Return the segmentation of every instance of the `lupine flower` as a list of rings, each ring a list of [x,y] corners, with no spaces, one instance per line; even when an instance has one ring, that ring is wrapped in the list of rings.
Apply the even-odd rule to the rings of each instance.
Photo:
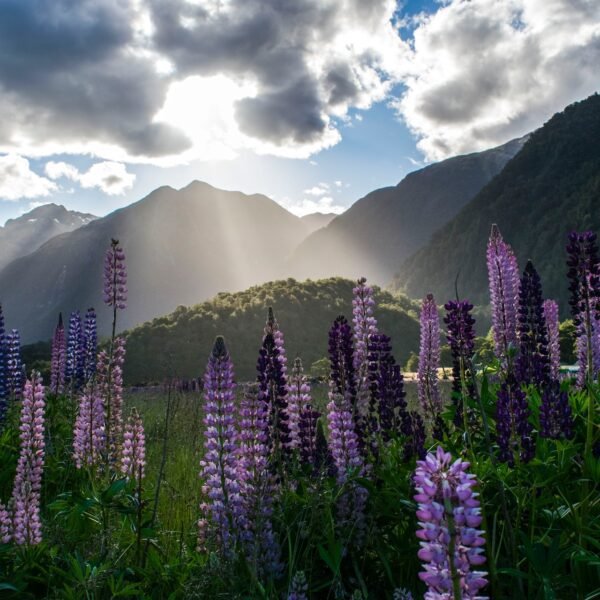
[[[120,454],[122,446],[123,424],[122,406],[123,402],[123,367],[125,356],[125,338],[118,337],[114,341],[112,358],[106,351],[101,351],[98,356],[97,369],[97,388],[104,401],[106,413],[106,434],[108,450],[108,461],[110,465],[118,465],[120,461]]]
[[[435,428],[443,407],[438,386],[438,369],[440,365],[440,336],[438,311],[432,294],[428,294],[423,300],[420,317],[420,347],[418,371],[418,398],[424,414],[428,417]]]
[[[290,434],[288,422],[288,387],[283,364],[280,359],[280,348],[276,345],[273,333],[267,333],[264,337],[257,364],[257,382],[259,386],[259,399],[267,405],[268,417],[268,429],[269,435],[268,444],[272,451],[273,465],[282,456],[286,456],[290,449]]]
[[[464,395],[471,399],[475,399],[475,390],[473,382],[473,367],[472,362],[474,350],[475,331],[474,329],[475,321],[471,313],[473,305],[467,301],[450,301],[445,304],[446,316],[443,320],[447,327],[447,339],[452,355],[452,371],[453,377],[452,388],[455,411],[454,422],[457,427],[464,427]]]
[[[416,410],[409,413],[411,428],[411,437],[406,441],[404,449],[404,456],[405,460],[409,460],[415,456],[421,459],[424,459],[426,454],[425,445],[426,437],[425,426],[421,415]]]
[[[278,575],[281,571],[280,550],[272,527],[271,516],[275,488],[272,474],[269,469],[268,428],[268,413],[266,404],[260,399],[258,385],[254,384],[246,387],[241,403],[237,470],[240,487],[241,506],[238,512],[237,522],[246,558],[258,574]]]
[[[87,466],[99,466],[106,451],[106,420],[104,400],[99,390],[90,386],[80,396],[77,415],[75,421],[73,437],[73,455],[77,469]]]
[[[146,461],[145,456],[145,435],[143,423],[137,409],[133,408],[124,428],[122,457],[121,462],[121,471],[127,478],[139,480],[144,478]]]
[[[569,302],[576,330],[579,365],[578,385],[583,386],[585,382],[594,379],[599,367],[600,358],[595,350],[598,325],[597,321],[600,316],[600,262],[595,234],[589,231],[581,233],[573,232],[569,234],[569,243],[567,247],[568,258],[567,260],[570,297]]]
[[[66,343],[65,332],[63,322],[62,313],[60,313],[58,323],[52,340],[51,357],[51,391],[56,394],[64,392],[66,364]]]
[[[533,428],[529,421],[530,413],[526,395],[513,375],[509,375],[502,384],[497,394],[496,417],[496,434],[499,447],[499,458],[501,462],[505,462],[514,467],[516,455],[522,462],[528,462],[535,456],[535,442],[533,436]]]
[[[368,419],[370,390],[368,354],[369,337],[378,333],[377,322],[373,314],[373,308],[375,304],[372,288],[366,285],[366,279],[361,276],[353,290],[353,315],[354,349],[353,364],[356,377],[357,395],[356,410],[360,418],[365,421]]]
[[[543,304],[543,309],[546,326],[546,330],[548,342],[548,350],[550,362],[550,375],[552,380],[558,380],[559,376],[560,362],[559,324],[558,305],[556,301],[552,300],[545,300]]]
[[[9,543],[11,539],[12,535],[12,520],[9,513],[6,508],[5,505],[0,502],[0,543],[5,544]]]
[[[302,571],[297,571],[292,579],[289,594],[288,592],[287,600],[308,600],[307,591],[308,593],[308,583],[306,579],[305,573]]]
[[[27,380],[24,387],[20,423],[20,455],[18,460],[13,492],[13,539],[17,545],[34,545],[42,542],[42,536],[40,516],[40,496],[45,449],[44,432],[45,409],[44,388],[39,377],[35,373],[32,377],[33,381]]]
[[[81,317],[79,311],[75,311],[70,314],[67,348],[65,378],[66,382],[71,385],[73,389],[79,389],[83,382],[84,372],[84,343]]]
[[[6,383],[8,393],[19,397],[22,391],[24,378],[23,375],[23,367],[21,359],[20,340],[20,336],[17,329],[13,329],[6,335]]]
[[[392,354],[391,339],[383,334],[371,334],[369,341],[368,361],[370,386],[369,429],[371,433],[379,433],[384,441],[388,441],[393,435],[411,435],[411,424],[407,409],[405,396],[403,375]]]
[[[519,352],[516,364],[516,372],[520,383],[542,385],[548,383],[550,376],[550,361],[548,347],[547,329],[543,309],[543,298],[540,278],[531,261],[528,261],[520,283],[520,287],[517,330],[518,334]]]
[[[84,376],[84,381],[88,382],[93,376],[96,370],[97,348],[97,318],[94,308],[89,308],[86,312],[83,334]]]
[[[482,522],[480,503],[473,489],[477,484],[476,477],[468,472],[469,463],[458,459],[453,462],[451,454],[438,447],[436,453],[429,453],[424,460],[418,461],[414,477],[416,493],[414,498],[418,504],[417,516],[420,528],[417,532],[421,547],[417,556],[424,562],[424,569],[418,576],[429,588],[424,596],[426,600],[462,598],[461,599],[483,600],[488,597],[480,595],[480,590],[487,585],[486,572],[475,570],[485,562],[483,531],[479,529]]]
[[[355,428],[361,447],[364,445],[365,426],[364,420],[360,418],[356,405],[357,397],[356,376],[353,358],[354,352],[351,327],[344,316],[337,316],[329,332],[330,385],[332,391],[342,397],[354,420]]]
[[[9,392],[7,378],[7,371],[6,366],[7,352],[4,319],[2,307],[0,304],[0,427],[5,420],[8,407],[8,402]]]
[[[540,408],[540,433],[541,437],[556,439],[563,437],[570,439],[573,435],[573,418],[567,391],[561,389],[558,380],[553,380],[543,387]]]
[[[300,358],[296,358],[288,384],[288,403],[287,412],[290,442],[290,448],[299,448],[301,443],[300,438],[300,422],[302,413],[306,406],[310,405],[311,400],[310,395],[310,387],[303,372],[302,362]]]
[[[499,359],[506,361],[511,347],[516,347],[517,341],[516,327],[517,321],[517,310],[519,291],[519,271],[517,261],[512,249],[503,239],[497,225],[493,224],[487,248],[487,264],[492,314],[492,327],[496,354]]]
[[[205,452],[200,464],[204,498],[201,509],[204,514],[208,515],[213,534],[221,550],[228,555],[232,551],[235,540],[234,524],[237,518],[241,501],[236,459],[237,451],[237,435],[235,425],[235,403],[233,366],[225,345],[223,337],[219,336],[216,340],[206,368],[204,395],[205,399],[204,422],[205,427],[204,444]]]
[[[408,590],[404,588],[396,588],[393,593],[392,599],[395,600],[414,600],[412,593]]]
[[[104,301],[108,306],[112,306],[115,312],[118,309],[125,309],[127,300],[127,273],[125,263],[125,255],[122,248],[119,244],[118,240],[112,239],[111,244],[105,255],[104,276]]]

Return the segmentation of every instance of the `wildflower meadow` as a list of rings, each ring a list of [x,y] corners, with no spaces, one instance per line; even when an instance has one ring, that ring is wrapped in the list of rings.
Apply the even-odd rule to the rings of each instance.
[[[112,335],[99,341],[94,308],[59,318],[52,343],[51,376],[47,382],[21,364],[19,331],[6,331],[0,314],[0,596],[8,598],[215,598],[448,600],[498,598],[593,600],[600,597],[600,257],[595,233],[572,233],[564,245],[570,307],[561,307],[543,294],[543,284],[531,260],[520,267],[510,246],[494,225],[487,246],[487,263],[495,357],[485,362],[475,351],[475,307],[466,299],[423,298],[417,383],[408,382],[393,355],[393,341],[379,328],[373,290],[362,277],[355,284],[352,315],[340,315],[322,335],[328,339],[329,375],[324,383],[307,376],[300,357],[286,355],[285,326],[267,305],[265,331],[256,331],[256,380],[238,382],[227,340],[218,335],[209,356],[197,356],[199,381],[185,383],[168,379],[161,388],[125,389],[123,375],[127,367],[127,336],[119,334],[119,316],[127,307],[127,261],[119,241],[112,240],[105,257],[103,301],[112,309]],[[560,363],[559,320],[570,312],[575,325],[578,370],[564,375]],[[451,384],[438,378],[443,339],[452,352]]]

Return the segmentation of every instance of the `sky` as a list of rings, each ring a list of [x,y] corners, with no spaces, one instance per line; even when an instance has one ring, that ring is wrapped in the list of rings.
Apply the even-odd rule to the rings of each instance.
[[[298,216],[316,211],[339,213],[373,189],[398,183],[407,173],[434,161],[499,145],[538,128],[557,111],[600,90],[600,2],[593,0],[133,0],[0,0],[0,224],[43,203],[56,202],[75,210],[103,215],[140,199],[162,184],[180,189],[196,178],[225,189],[265,193]]]

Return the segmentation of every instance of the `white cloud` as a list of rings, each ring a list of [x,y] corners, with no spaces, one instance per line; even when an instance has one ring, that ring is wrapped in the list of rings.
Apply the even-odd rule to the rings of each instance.
[[[57,189],[56,184],[52,181],[38,175],[30,169],[29,161],[24,157],[13,154],[0,156],[0,199],[12,201],[16,201],[23,198],[34,198],[47,196]]]
[[[281,203],[287,210],[300,217],[317,212],[326,213],[331,213],[340,214],[345,211],[347,207],[335,203],[334,199],[329,196],[324,196],[315,199],[309,198],[304,198],[300,201],[295,201],[287,197],[282,199]]]
[[[340,180],[336,180],[334,183],[337,188],[342,187],[342,181]]]
[[[93,164],[87,171],[82,173],[73,165],[63,162],[56,162],[50,161],[45,166],[45,173],[52,179],[57,179],[64,178],[78,182],[84,189],[97,188],[109,195],[120,195],[132,188],[136,178],[135,174],[128,172],[124,164],[110,161],[106,161]]]
[[[322,196],[328,193],[329,185],[325,183],[321,183],[311,188],[305,189],[303,193],[308,195],[315,196]]]
[[[488,148],[524,134],[538,127],[553,114],[572,102],[585,97],[600,89],[600,1],[590,0],[450,0],[432,15],[421,17],[414,33],[414,49],[404,77],[406,92],[392,104],[419,139],[418,147],[430,161],[453,155]]]

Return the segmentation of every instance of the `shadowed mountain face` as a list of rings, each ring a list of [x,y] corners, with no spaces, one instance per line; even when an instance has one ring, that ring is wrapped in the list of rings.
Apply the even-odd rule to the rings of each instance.
[[[384,188],[372,192],[358,201],[324,228],[309,236],[293,254],[287,269],[288,273],[297,277],[322,277],[334,275],[353,277],[360,272],[376,283],[387,284],[405,259],[428,242],[434,232],[457,214],[504,166],[522,147],[524,138],[487,151],[451,158],[407,175],[397,186]]]
[[[170,311],[182,304],[193,304],[218,292],[242,289],[256,283],[274,279],[281,270],[283,261],[307,233],[302,221],[266,197],[219,190],[205,183],[194,182],[179,192],[169,187],[159,188],[142,200],[70,233],[54,237],[33,253],[13,262],[0,273],[0,296],[8,326],[20,328],[24,342],[50,338],[59,310],[66,314],[75,309],[84,311],[89,305],[98,308],[101,333],[107,333],[110,326],[109,311],[102,305],[103,257],[112,237],[120,239],[127,257],[129,299],[128,308],[119,314],[119,328],[125,328]]]
[[[457,274],[459,294],[477,303],[489,303],[485,252],[491,225],[497,223],[506,241],[513,246],[522,268],[530,257],[541,275],[545,296],[560,300],[562,315],[567,313],[566,251],[568,231],[591,229],[600,233],[600,96],[596,94],[585,100],[570,106],[563,112],[554,115],[543,127],[532,134],[523,148],[489,184],[451,221],[434,235],[430,243],[405,262],[394,281],[394,287],[404,290],[412,297],[420,297],[432,291],[440,303],[454,296],[454,284]]]
[[[0,270],[17,258],[30,254],[54,236],[75,230],[98,218],[93,215],[67,210],[63,205],[46,204],[36,208],[29,212],[14,219],[9,219],[4,227],[0,227]]]

